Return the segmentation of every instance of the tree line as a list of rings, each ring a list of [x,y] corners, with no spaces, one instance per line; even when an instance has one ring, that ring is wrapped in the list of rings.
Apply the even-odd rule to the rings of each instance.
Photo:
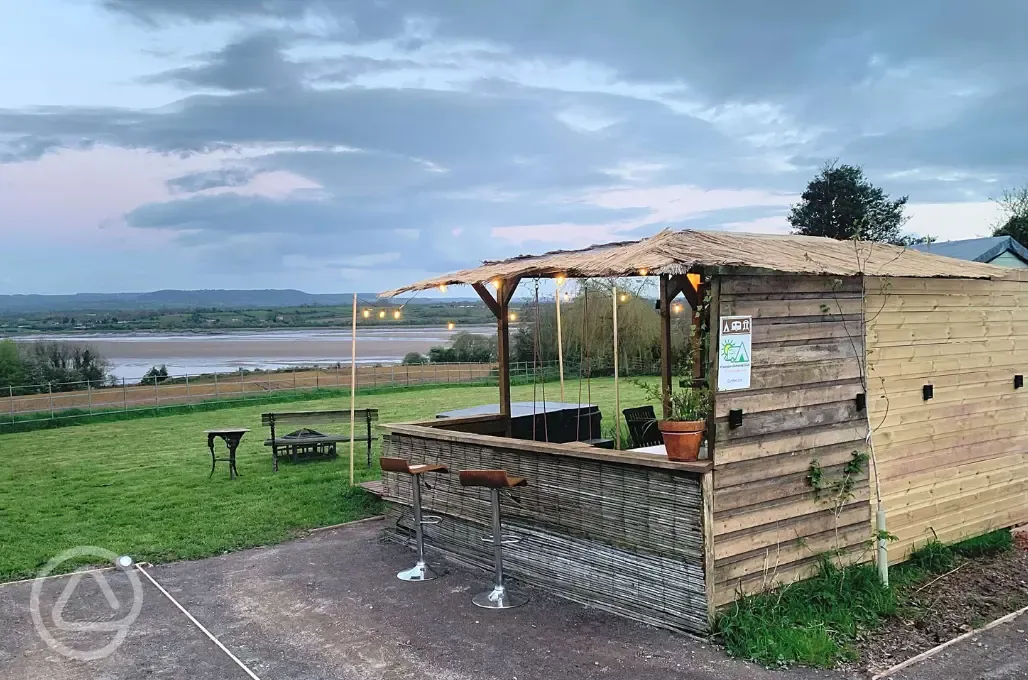
[[[62,341],[41,340],[33,342],[16,343],[10,339],[0,340],[0,388],[18,388],[17,393],[29,393],[81,389],[82,385],[68,384],[88,382],[97,387],[109,384],[114,378],[110,375],[111,364],[100,354],[87,344]]]
[[[613,365],[613,302],[615,282],[611,280],[584,280],[579,282],[576,297],[561,304],[561,324],[564,359],[571,373],[581,369],[592,375],[609,374]],[[643,284],[624,280],[617,282],[619,345],[619,363],[625,367],[657,367],[661,358],[660,323],[653,299],[649,298]],[[556,299],[552,296],[540,299],[538,306],[532,301],[518,307],[520,321],[511,331],[510,361],[533,365],[553,364],[558,358]],[[434,347],[425,355],[413,351],[404,357],[403,364],[497,361],[497,345],[495,336],[462,332],[454,335],[447,347]],[[681,305],[681,313],[673,316],[672,335],[673,354],[684,365],[689,355],[691,313],[687,305]]]

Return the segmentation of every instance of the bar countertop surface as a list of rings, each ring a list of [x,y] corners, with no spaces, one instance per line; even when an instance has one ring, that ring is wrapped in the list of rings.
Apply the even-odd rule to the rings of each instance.
[[[381,426],[384,431],[390,434],[484,446],[517,449],[533,453],[589,459],[604,462],[632,465],[701,474],[708,472],[713,468],[712,461],[706,460],[685,462],[671,461],[665,457],[646,452],[620,451],[597,448],[581,442],[558,444],[441,429],[418,423],[402,423],[398,424],[385,424]]]

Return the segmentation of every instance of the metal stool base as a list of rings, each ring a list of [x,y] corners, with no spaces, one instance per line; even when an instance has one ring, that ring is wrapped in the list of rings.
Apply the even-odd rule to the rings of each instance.
[[[434,570],[423,561],[419,561],[412,568],[402,571],[397,574],[397,578],[404,581],[413,582],[429,581],[438,578],[446,572],[438,572]]]
[[[473,597],[473,603],[478,607],[490,609],[508,609],[518,607],[525,604],[529,601],[529,597],[522,594],[509,592],[505,587],[494,587],[491,591],[479,593]]]

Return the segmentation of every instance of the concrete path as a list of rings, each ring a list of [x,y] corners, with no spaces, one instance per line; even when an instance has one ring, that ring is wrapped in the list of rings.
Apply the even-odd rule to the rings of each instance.
[[[608,678],[612,680],[662,680],[669,678],[745,680],[781,678],[781,674],[726,659],[720,652],[699,641],[636,624],[535,591],[526,607],[502,612],[480,610],[471,604],[471,595],[487,588],[487,575],[456,570],[437,581],[415,585],[398,581],[394,574],[411,563],[411,553],[400,546],[379,542],[380,521],[325,532],[275,547],[250,550],[201,561],[176,563],[150,569],[152,575],[263,680],[396,680],[430,678],[449,680],[558,680],[562,678]],[[104,680],[145,678],[231,680],[248,678],[151,585],[144,581],[144,606],[124,643],[108,658],[90,662],[72,661],[49,649],[36,633],[29,612],[30,584],[0,587],[0,680]],[[116,618],[95,581],[85,577],[70,600],[62,618],[69,621]],[[113,636],[108,633],[61,633],[57,639],[100,648]],[[68,581],[56,578],[44,587],[41,610],[49,614]],[[114,572],[106,576],[120,603],[132,600],[127,575]],[[812,671],[796,671],[790,677],[825,677]]]
[[[703,642],[640,625],[535,591],[526,607],[502,612],[480,610],[471,604],[471,595],[488,587],[488,575],[455,569],[438,581],[421,584],[400,583],[394,574],[413,560],[409,550],[379,540],[382,522],[370,522],[318,533],[297,541],[194,562],[181,562],[149,569],[150,573],[262,680],[558,680],[566,678],[603,678],[609,680],[755,680],[853,677],[804,669],[769,671],[730,659]],[[149,582],[142,578],[142,610],[119,648],[104,659],[78,662],[50,649],[37,632],[30,614],[31,583],[0,587],[0,680],[135,680],[142,678],[209,680],[248,680],[248,676],[208,639]],[[1028,621],[1016,621],[968,641],[896,676],[899,680],[988,679],[1028,678]],[[133,590],[127,574],[107,571],[104,576],[121,608],[114,612],[97,580],[85,576],[67,600],[61,619],[72,622],[102,622],[120,618],[131,604]],[[38,608],[55,640],[82,650],[101,648],[115,637],[113,632],[71,632],[56,630],[52,618],[70,578],[45,581]]]

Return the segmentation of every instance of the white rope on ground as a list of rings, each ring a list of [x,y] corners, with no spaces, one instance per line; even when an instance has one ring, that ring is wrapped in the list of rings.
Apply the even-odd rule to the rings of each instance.
[[[0,583],[0,588],[4,587],[55,579],[60,578],[66,578],[75,575],[82,575],[112,571],[117,568],[113,567],[105,567],[92,569],[51,575],[43,577],[38,577],[2,583]]]
[[[941,651],[959,642],[1011,621],[1028,612],[1028,606],[1006,615],[982,627],[963,634],[887,669],[873,676],[871,680],[877,680],[888,677],[899,671],[929,658]]]
[[[193,616],[140,565],[136,565],[136,569],[140,572],[205,635],[253,680],[261,680],[258,676],[251,671],[248,667],[229,650]]]

